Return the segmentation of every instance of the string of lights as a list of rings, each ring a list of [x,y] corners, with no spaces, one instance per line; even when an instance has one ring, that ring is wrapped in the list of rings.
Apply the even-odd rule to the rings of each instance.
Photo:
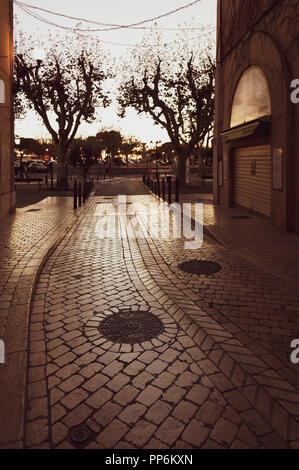
[[[25,3],[16,0],[13,2],[19,7],[23,9],[30,10],[36,10],[41,11],[45,13],[57,16],[82,22],[104,26],[109,26],[109,28],[98,29],[88,30],[82,30],[82,32],[97,32],[110,31],[122,29],[149,29],[145,27],[140,28],[141,25],[161,19],[183,10],[192,6],[200,2],[202,0],[195,0],[188,4],[153,18],[148,19],[128,25],[123,25],[104,23],[98,22],[91,20],[83,18],[74,17],[38,7]],[[182,30],[195,29],[197,28],[176,28],[172,30]],[[163,28],[166,30],[170,30],[172,29]]]
[[[103,40],[102,38],[94,37],[89,35],[83,34],[79,34],[83,31],[80,29],[57,24],[41,16],[37,13],[31,12],[25,7],[21,6],[18,1],[17,6],[27,14],[40,21],[52,26],[65,30],[70,31],[81,37],[97,41],[105,44],[130,47],[134,48],[139,46],[141,44],[131,44],[114,42]],[[200,39],[200,38],[208,35],[215,31],[215,28],[210,28],[209,30],[202,34],[192,38],[184,39],[186,40],[175,41],[167,43],[158,44],[154,47],[162,46],[163,47],[170,46],[176,44],[189,42]],[[91,29],[87,31],[92,32]]]

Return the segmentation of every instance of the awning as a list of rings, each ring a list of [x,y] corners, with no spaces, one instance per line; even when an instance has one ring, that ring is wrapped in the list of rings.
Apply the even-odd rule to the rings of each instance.
[[[269,129],[269,124],[271,120],[271,116],[265,116],[250,122],[226,130],[221,133],[222,141],[225,143],[235,140],[250,136],[256,133],[257,130],[263,127]]]

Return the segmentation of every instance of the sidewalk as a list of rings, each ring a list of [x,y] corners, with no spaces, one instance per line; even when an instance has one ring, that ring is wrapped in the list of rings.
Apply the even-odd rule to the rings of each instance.
[[[1,220],[0,241],[0,337],[5,343],[5,364],[0,366],[0,446],[16,448],[23,446],[23,421],[28,344],[28,334],[30,303],[42,265],[77,218],[79,211],[75,212],[72,207],[72,198],[52,198],[48,197],[36,204],[16,210],[16,214]]]
[[[83,217],[79,219],[50,258],[42,271],[34,300],[31,319],[25,442],[27,448],[161,449],[274,448],[299,448],[299,380],[298,367],[291,364],[289,356],[290,338],[299,338],[299,321],[294,314],[299,309],[299,296],[289,284],[267,273],[221,245],[206,235],[203,250],[185,251],[183,239],[165,240],[151,238],[146,218],[142,227],[147,237],[139,239],[114,238],[103,239],[96,237],[96,228],[99,217],[96,211],[98,204],[116,203],[116,197],[93,197]],[[134,311],[151,312],[163,325],[163,331],[159,330],[148,339],[141,339],[130,344],[121,338],[113,339],[103,328],[106,321],[122,314],[134,319]],[[216,260],[223,269],[214,276],[199,276],[183,273],[179,268],[180,263],[194,258]],[[128,203],[136,201],[149,205],[156,202],[153,196],[128,196]],[[77,433],[86,437],[79,442],[76,438]],[[131,325],[130,334],[140,331]]]
[[[210,233],[227,246],[266,271],[288,282],[299,289],[299,235],[292,233],[286,233],[271,224],[267,218],[242,208],[226,208],[222,206],[205,205],[204,212],[204,220],[205,226]],[[240,217],[240,219],[235,219],[232,217]]]
[[[206,193],[204,188],[201,187],[199,179],[193,176],[190,184],[180,192],[180,203],[204,203],[204,223],[205,231],[225,246],[266,271],[288,282],[299,289],[299,235],[292,233],[286,233],[271,224],[267,218],[244,208],[229,208],[222,206],[214,206],[212,194]],[[175,193],[172,191],[172,200],[175,201]],[[207,183],[207,189],[210,188],[210,183]]]

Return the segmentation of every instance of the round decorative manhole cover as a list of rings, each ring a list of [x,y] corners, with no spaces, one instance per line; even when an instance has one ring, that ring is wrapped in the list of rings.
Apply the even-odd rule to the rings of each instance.
[[[220,265],[216,263],[211,261],[197,260],[193,260],[182,263],[179,267],[182,271],[183,271],[187,273],[199,275],[212,275],[218,272],[222,269]]]
[[[140,311],[133,311],[129,309],[111,315],[102,321],[99,326],[99,330],[103,337],[113,342],[130,344],[143,343],[157,337],[163,333],[164,327],[163,322],[156,316],[148,312],[139,310]]]

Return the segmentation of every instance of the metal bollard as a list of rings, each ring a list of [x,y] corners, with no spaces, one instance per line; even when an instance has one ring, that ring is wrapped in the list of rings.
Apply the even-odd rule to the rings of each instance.
[[[84,179],[83,188],[83,204],[85,203],[86,199],[86,182]]]
[[[166,197],[165,188],[165,178],[162,178],[162,198],[165,202]]]
[[[179,180],[176,176],[175,187],[175,194],[176,194],[175,198],[175,202],[179,202]]]
[[[65,170],[65,176],[64,180],[65,186],[65,191],[69,190],[68,189],[68,168],[66,165]]]
[[[157,183],[157,193],[159,200],[161,195],[160,186],[160,179],[158,174]]]
[[[83,206],[82,205],[82,184],[80,180],[78,187],[78,195],[79,207]]]
[[[53,167],[53,163],[51,163],[50,170],[51,186],[51,190],[55,189],[54,188],[54,180]]]
[[[167,175],[168,191],[168,202],[170,206],[172,203],[172,177],[170,174],[168,177]]]
[[[74,200],[74,209],[77,209],[77,195],[78,189],[77,180],[75,180],[74,185],[74,190],[73,194]]]

